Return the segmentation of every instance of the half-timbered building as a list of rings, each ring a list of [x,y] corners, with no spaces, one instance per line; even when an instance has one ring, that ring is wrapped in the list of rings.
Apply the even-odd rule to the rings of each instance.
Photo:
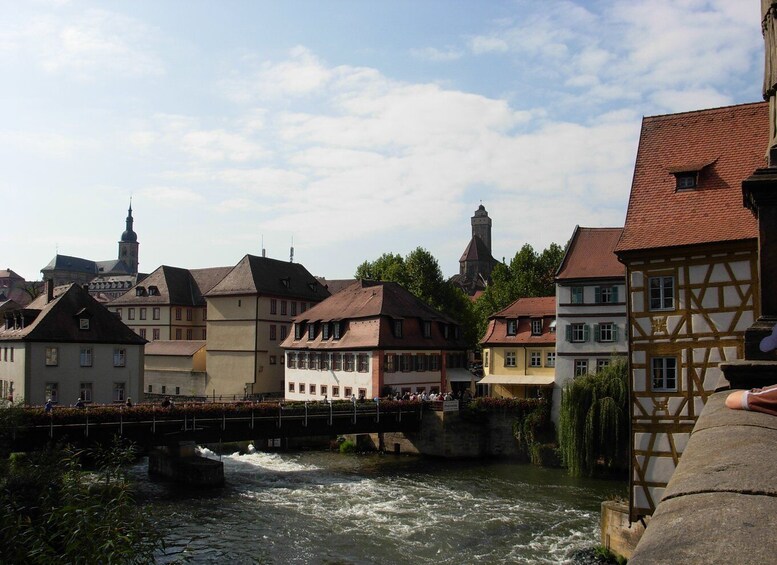
[[[764,150],[768,137],[768,106],[763,102],[685,113],[648,117],[643,120],[625,226],[615,251],[627,269],[632,436],[631,441],[630,512],[632,521],[653,513],[679,460],[694,425],[709,395],[716,389],[722,377],[718,363],[743,357],[743,335],[759,310],[757,286],[757,225],[751,213],[742,206],[741,182],[764,162]]]

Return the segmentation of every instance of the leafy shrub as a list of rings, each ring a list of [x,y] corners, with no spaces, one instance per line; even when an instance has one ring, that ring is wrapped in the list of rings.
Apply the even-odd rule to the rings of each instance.
[[[339,446],[339,450],[341,454],[349,454],[356,453],[357,449],[356,443],[350,440],[342,441]]]

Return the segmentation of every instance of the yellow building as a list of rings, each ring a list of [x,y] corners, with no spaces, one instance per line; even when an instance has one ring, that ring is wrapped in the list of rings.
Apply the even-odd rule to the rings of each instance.
[[[555,349],[555,297],[521,298],[490,317],[486,334],[482,341],[484,377],[478,384],[489,386],[489,396],[511,398],[533,398],[541,395],[550,396],[554,387],[556,354]]]
[[[282,395],[284,388],[284,353],[279,346],[289,333],[293,318],[330,295],[327,289],[300,264],[250,255],[246,255],[206,296],[208,307],[206,360],[208,376],[206,395],[220,397],[242,397],[252,395]]]

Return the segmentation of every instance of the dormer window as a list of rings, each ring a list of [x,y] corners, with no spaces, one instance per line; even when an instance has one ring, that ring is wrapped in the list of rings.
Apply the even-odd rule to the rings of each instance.
[[[145,296],[147,295],[146,288],[143,286],[139,286],[137,287],[136,288],[136,296]]]
[[[328,323],[323,323],[322,326],[322,339],[324,340],[328,340],[330,336],[330,324]]]
[[[403,327],[402,320],[394,320],[393,325],[393,327],[394,337],[398,338],[402,338],[403,336]]]
[[[517,320],[508,320],[507,323],[507,335],[514,336],[517,334]]]
[[[280,279],[281,283],[282,284],[284,288],[289,289],[291,285],[290,284],[290,277],[288,277]]]
[[[316,324],[314,323],[309,323],[308,326],[308,340],[312,340],[315,339],[316,333]]]
[[[431,327],[432,325],[431,321],[423,321],[423,335],[426,339],[431,337]]]
[[[79,329],[82,330],[89,330],[90,328],[90,322],[89,318],[85,318],[81,317],[83,318],[79,318]]]
[[[297,340],[301,339],[304,329],[304,323],[300,322],[301,323],[295,323],[294,327],[295,329],[295,339]]]
[[[534,319],[532,320],[531,321],[531,334],[535,336],[541,335],[542,333],[542,319]]]
[[[692,171],[688,172],[683,172],[675,173],[676,183],[676,191],[693,189],[698,186],[698,171]]]
[[[341,335],[341,322],[337,321],[332,323],[333,329],[333,335],[334,339],[340,339]]]
[[[157,286],[151,284],[148,288],[148,294],[151,296],[159,296],[160,294]]]
[[[443,324],[443,335],[444,339],[449,339],[450,333],[450,326],[447,324]]]

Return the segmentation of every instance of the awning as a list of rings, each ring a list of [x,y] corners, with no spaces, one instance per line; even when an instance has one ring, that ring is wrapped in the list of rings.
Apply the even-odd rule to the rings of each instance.
[[[468,370],[466,369],[458,368],[456,369],[448,369],[446,372],[446,378],[448,382],[470,382],[475,381],[477,382],[479,378]]]
[[[477,384],[495,384],[518,385],[545,386],[552,386],[555,380],[555,376],[533,375],[487,375]]]

